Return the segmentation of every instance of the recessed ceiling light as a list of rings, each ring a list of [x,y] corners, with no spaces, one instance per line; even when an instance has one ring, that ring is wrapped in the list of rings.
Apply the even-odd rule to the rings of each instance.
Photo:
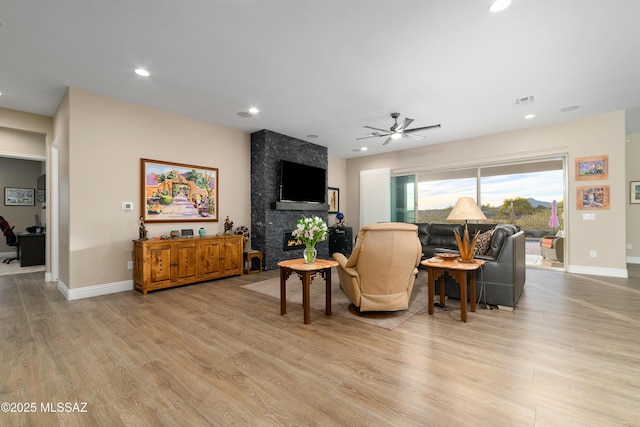
[[[523,117],[526,119],[532,119],[536,117],[535,114],[529,114]]]
[[[509,7],[511,3],[511,0],[494,0],[490,5],[489,9],[491,13],[497,13],[502,11]]]
[[[362,147],[360,148],[355,148],[351,150],[357,152],[362,151],[366,151],[369,149],[366,147]]]
[[[238,111],[237,115],[244,118],[249,118],[253,116],[251,113],[243,111],[239,112]]]
[[[133,71],[138,75],[143,77],[147,77],[151,75],[150,74],[147,70],[140,68],[136,69]]]
[[[254,114],[258,114],[260,110],[258,108],[254,107],[250,107],[248,111],[250,112],[248,113]]]
[[[318,138],[318,135],[314,134],[310,134],[306,136],[309,138],[312,139]]]
[[[580,108],[580,106],[575,105],[573,106],[569,106],[561,109],[560,111],[563,112],[569,112],[574,111]]]

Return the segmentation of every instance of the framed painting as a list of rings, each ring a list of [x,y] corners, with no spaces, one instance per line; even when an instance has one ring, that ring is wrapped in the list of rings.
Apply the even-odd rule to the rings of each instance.
[[[328,212],[329,213],[335,213],[339,212],[339,188],[329,187],[328,190],[328,199],[327,197],[329,207]]]
[[[5,206],[35,206],[35,189],[31,188],[22,188],[4,187],[5,195],[4,202]]]
[[[218,221],[219,206],[218,201],[218,169],[171,162],[146,159],[141,159],[141,216],[144,222],[197,222]]]
[[[576,158],[575,163],[575,180],[587,180],[608,179],[608,155],[603,155],[601,156],[588,157],[580,158]]]
[[[630,203],[633,204],[640,204],[640,181],[631,181],[630,184]]]
[[[578,186],[577,189],[576,207],[578,210],[595,209],[610,209],[610,185],[603,185],[601,186]]]

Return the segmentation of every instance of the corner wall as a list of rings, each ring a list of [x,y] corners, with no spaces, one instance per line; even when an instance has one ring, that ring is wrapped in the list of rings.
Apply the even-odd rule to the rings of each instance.
[[[219,222],[200,222],[156,223],[147,225],[150,237],[167,234],[174,229],[205,227],[207,234],[222,233],[224,217],[229,216],[237,226],[250,224],[250,146],[248,133],[215,125],[90,93],[79,89],[70,88],[64,102],[57,113],[61,162],[60,177],[61,245],[67,245],[68,256],[61,252],[61,264],[68,264],[68,273],[61,270],[68,298],[73,299],[79,288],[94,287],[132,288],[132,270],[128,270],[127,263],[132,260],[132,240],[137,238],[141,203],[141,185],[140,158],[144,158],[218,168],[219,172]],[[121,204],[126,201],[134,204],[133,212],[122,211]],[[68,137],[64,134],[68,122]]]

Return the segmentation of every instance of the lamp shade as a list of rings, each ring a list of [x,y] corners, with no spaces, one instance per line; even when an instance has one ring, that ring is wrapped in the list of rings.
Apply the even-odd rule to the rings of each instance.
[[[487,218],[483,213],[480,208],[476,203],[471,197],[461,197],[459,199],[447,218],[448,221],[462,220],[466,221],[471,220],[486,220]]]

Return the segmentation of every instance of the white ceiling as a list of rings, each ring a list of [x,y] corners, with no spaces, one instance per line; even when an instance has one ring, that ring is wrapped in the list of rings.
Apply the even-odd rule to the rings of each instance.
[[[346,0],[132,0],[60,0],[56,1],[0,0],[0,107],[52,116],[68,86],[250,132],[267,129],[327,146],[331,155],[350,158],[553,123],[615,110],[633,109],[631,116],[640,118],[640,41],[637,28],[640,11],[639,0],[513,0],[511,7],[498,15],[488,13],[489,0]],[[386,129],[393,124],[389,114],[396,111],[415,120],[410,128],[440,123],[442,128],[424,132],[422,141],[402,139],[383,147],[384,138],[367,139],[368,152],[353,152],[362,144],[356,138],[368,135],[364,124]],[[512,99],[535,94],[537,101],[526,106],[513,106]],[[253,105],[262,111],[251,119],[238,116]],[[145,67],[153,74],[145,79],[132,73],[134,68]],[[562,108],[579,104],[580,110],[562,113]],[[522,118],[527,113],[537,114],[531,121]]]

